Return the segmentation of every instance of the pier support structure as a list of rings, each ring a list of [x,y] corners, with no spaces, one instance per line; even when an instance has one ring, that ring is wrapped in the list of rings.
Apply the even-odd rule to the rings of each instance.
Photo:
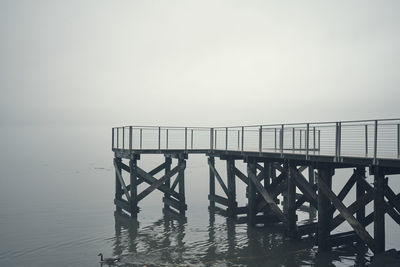
[[[187,154],[181,153],[179,154],[164,154],[165,161],[152,170],[148,172],[138,166],[138,160],[140,160],[140,154],[132,154],[129,158],[129,165],[125,164],[121,157],[116,156],[114,159],[114,164],[116,176],[115,187],[115,197],[114,201],[117,211],[123,211],[133,217],[137,217],[139,210],[139,202],[156,189],[164,193],[163,201],[164,205],[164,210],[184,216],[187,209],[185,198],[185,192],[184,173],[186,165]],[[127,185],[123,176],[123,171],[129,173],[129,183]],[[142,183],[149,184],[142,192],[138,192],[139,187]],[[173,158],[177,159],[177,165],[171,169],[172,161]],[[155,176],[164,172],[161,177],[157,178]],[[171,183],[174,176],[176,176],[175,180]]]

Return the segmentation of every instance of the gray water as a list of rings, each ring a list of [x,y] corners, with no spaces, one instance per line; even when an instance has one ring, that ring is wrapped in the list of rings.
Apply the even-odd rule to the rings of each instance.
[[[106,256],[117,256],[121,258],[120,266],[318,266],[362,266],[370,262],[371,253],[363,247],[348,246],[336,249],[328,253],[318,254],[312,239],[297,241],[286,239],[280,226],[250,228],[245,224],[223,217],[208,210],[208,171],[205,155],[189,155],[186,171],[186,196],[188,207],[186,219],[177,220],[162,212],[161,195],[157,191],[140,203],[141,211],[136,221],[114,213],[114,177],[109,126],[50,126],[14,126],[1,128],[0,181],[0,266],[100,266],[98,253],[102,252]],[[400,248],[400,237],[398,226],[386,216],[386,248]],[[163,159],[157,156],[144,156],[138,163],[148,171]],[[342,181],[348,177],[350,171],[340,170],[333,181],[336,193]],[[238,183],[238,200],[241,205],[245,205],[244,186]],[[395,177],[390,180],[395,192],[399,192],[399,183]],[[310,215],[305,212],[298,212],[299,220],[306,220]],[[217,167],[223,175],[225,166],[217,161]],[[348,226],[344,223],[338,230],[349,230]]]

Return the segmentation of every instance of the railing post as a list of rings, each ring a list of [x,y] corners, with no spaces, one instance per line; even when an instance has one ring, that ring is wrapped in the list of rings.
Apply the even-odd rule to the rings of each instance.
[[[300,130],[299,138],[300,136],[299,141],[300,145],[299,143],[300,148],[300,152],[301,152],[302,146],[302,131],[300,128],[299,132]]]
[[[168,150],[169,136],[169,131],[170,130],[166,129],[166,149]]]
[[[238,144],[237,148],[239,151],[240,147],[240,130],[236,131],[238,132],[238,141],[237,146]]]
[[[314,125],[313,130],[313,148],[315,154],[316,148],[316,129]]]
[[[132,143],[132,132],[133,130],[131,125],[129,128],[129,150],[132,151],[133,144]]]
[[[280,145],[281,157],[283,157],[283,153],[284,139],[284,124],[282,124],[281,127],[281,132],[280,141]]]
[[[365,128],[365,156],[368,156],[368,126],[366,123]]]
[[[341,122],[339,122],[339,135],[338,150],[338,155],[340,158],[341,154]]]
[[[295,146],[295,127],[293,127],[292,132],[292,148],[294,154]]]
[[[213,142],[214,140],[214,129],[212,128],[210,128],[210,150],[213,150],[214,148]]]
[[[185,150],[187,150],[187,127],[185,127]]]
[[[214,131],[214,148],[217,149],[217,135],[218,131],[216,128]]]
[[[119,149],[119,126],[117,129],[117,149]]]
[[[261,154],[262,150],[262,126],[260,126],[259,131],[259,151]]]
[[[226,134],[225,139],[226,137],[226,141],[225,144],[226,142],[225,146],[225,150],[228,150],[228,128],[226,128]]]
[[[122,127],[122,149],[126,148],[125,147],[125,144],[124,146],[125,142],[125,127]]]
[[[400,158],[400,124],[397,124],[397,157]]]
[[[374,127],[374,164],[377,164],[377,146],[378,138],[377,140],[378,130],[378,122],[379,121],[375,120]]]
[[[277,128],[274,128],[274,147],[276,151],[277,148]]]
[[[321,130],[318,130],[318,149],[320,153],[320,148],[321,150],[320,145],[320,134]]]
[[[112,149],[114,149],[114,128],[112,128]]]
[[[193,129],[191,129],[191,148],[193,151],[193,135],[194,137],[193,133]]]
[[[336,154],[335,152],[336,161],[338,161],[341,153],[340,154],[341,137],[341,122],[337,122],[336,125],[336,135],[335,142],[336,140],[335,148]]]
[[[158,127],[158,150],[160,150],[161,146],[161,127]]]
[[[142,149],[142,137],[143,133],[142,135],[143,130],[144,129],[140,128],[140,149]]]
[[[242,125],[241,129],[242,127],[242,135],[241,138],[242,136],[241,141],[241,151],[243,154],[244,146],[244,128]]]
[[[306,126],[306,159],[310,158],[309,157],[309,123],[307,123]]]

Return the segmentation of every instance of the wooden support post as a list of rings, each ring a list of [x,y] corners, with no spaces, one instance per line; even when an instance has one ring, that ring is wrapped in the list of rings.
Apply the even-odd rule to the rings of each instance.
[[[210,165],[209,170],[209,195],[211,196],[215,196],[215,175],[212,169],[211,165],[214,166],[215,166],[215,158],[212,156],[210,156],[208,160],[208,164]],[[214,208],[215,206],[215,201],[214,201],[210,199],[210,208]]]
[[[287,194],[287,213],[286,215],[288,220],[287,229],[287,233],[289,237],[295,238],[296,236],[296,220],[297,222],[295,205],[296,199],[296,190],[295,177],[296,173],[293,172],[297,171],[294,169],[297,167],[290,162],[289,161],[287,165],[288,169],[288,173]]]
[[[360,174],[358,177],[356,184],[356,200],[362,199],[365,194],[365,190],[362,183],[361,179],[365,179],[365,168],[363,167],[358,167],[356,171],[356,172]],[[365,206],[364,206],[357,210],[356,216],[357,220],[362,224],[360,225],[365,225]]]
[[[256,215],[256,188],[254,182],[250,181],[249,180],[248,187],[248,222],[251,226],[255,225]],[[251,161],[247,162],[248,178],[251,175],[255,176],[256,174],[256,166],[255,162]]]
[[[171,157],[165,156],[165,175],[171,171],[171,167],[172,161]],[[171,181],[169,178],[165,183],[165,187],[167,188],[171,188]],[[164,195],[166,199],[167,198],[170,198],[170,195],[168,191],[166,191]],[[165,209],[169,209],[169,205],[168,204],[164,202],[164,207]]]
[[[328,239],[330,233],[332,214],[330,210],[330,202],[329,198],[325,195],[321,189],[321,185],[320,180],[324,182],[328,186],[329,190],[332,186],[332,176],[334,171],[329,168],[319,168],[318,171],[318,251],[328,251],[332,248],[329,246]]]
[[[281,194],[282,194],[283,199],[282,204],[284,214],[285,213],[287,213],[288,203],[288,190],[283,190]],[[283,165],[284,172],[287,174],[288,172],[287,173],[288,167],[287,163],[286,161]]]
[[[137,177],[138,177],[136,169],[137,161],[136,159],[131,159],[129,163],[130,171],[130,194],[131,198],[130,205],[130,210],[131,216],[132,218],[136,218],[139,211],[138,207],[138,203],[135,199],[137,196],[137,189],[138,181]]]
[[[114,160],[117,164],[116,163],[117,168],[115,174],[115,200],[122,200],[122,198],[123,192],[121,183],[118,177],[118,173],[117,172],[121,173],[121,158],[115,158]],[[117,204],[116,209],[117,210],[115,211],[120,212],[122,211],[121,206],[120,208]]]
[[[179,158],[178,160],[178,164],[181,168],[178,174],[177,180],[179,177],[179,188],[178,186],[179,194],[179,198],[181,205],[179,210],[181,215],[185,215],[186,209],[185,192],[184,173],[186,165],[186,160],[182,158]]]
[[[310,185],[313,186],[316,184],[315,177],[315,173],[314,166],[310,165],[309,167],[308,165],[308,177]],[[309,218],[311,219],[315,219],[316,215],[316,208],[311,207],[311,205],[310,204]],[[314,140],[314,154],[315,152],[315,138]],[[315,126],[314,128],[314,136],[315,134]]]
[[[271,163],[267,161],[264,161],[264,188],[269,189],[269,187],[271,183]]]
[[[275,164],[271,162],[269,165],[270,165],[270,182],[269,186],[270,190],[272,188],[272,184],[275,183],[276,183],[277,175]],[[279,203],[279,201],[277,197],[274,198],[275,203]]]
[[[385,218],[384,220],[385,213],[385,209],[384,192],[385,182],[383,170],[375,165],[374,176],[374,237],[376,245],[376,253],[381,253],[385,251]]]
[[[236,215],[237,202],[236,201],[236,187],[234,170],[235,168],[235,163],[234,159],[228,159],[226,160],[227,166],[227,178],[228,198],[228,215],[231,217],[235,217]]]

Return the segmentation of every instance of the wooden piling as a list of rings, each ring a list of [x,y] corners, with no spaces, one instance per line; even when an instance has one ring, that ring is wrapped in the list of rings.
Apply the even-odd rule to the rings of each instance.
[[[235,163],[234,159],[228,159],[226,160],[227,166],[227,178],[228,198],[228,209],[227,209],[229,217],[235,217],[236,215],[237,204],[236,199],[236,188],[235,177],[234,173]]]
[[[375,253],[381,253],[385,251],[385,211],[384,190],[385,182],[383,170],[376,166],[374,172],[374,238],[376,246],[376,250]]]
[[[121,158],[116,157],[115,159],[114,157],[114,161],[116,164],[117,168],[115,172],[115,200],[120,201],[118,200],[122,200],[123,191],[122,188],[121,183],[118,177],[118,171],[121,172]],[[122,210],[120,206],[116,205],[116,210],[117,212],[121,212]]]
[[[211,166],[209,168],[209,195],[212,197],[214,197],[215,195],[215,175],[211,167]],[[215,158],[212,156],[211,155],[208,159],[209,165],[210,165],[214,166],[215,166]],[[215,208],[215,201],[211,197],[210,202],[210,208]]]
[[[249,180],[248,187],[248,221],[249,225],[254,226],[256,222],[256,188],[254,184],[251,180]],[[247,166],[248,176],[252,175],[256,176],[256,165],[254,161],[248,161]]]
[[[331,247],[328,242],[328,238],[330,234],[331,223],[332,217],[332,213],[330,210],[331,205],[328,197],[324,195],[323,191],[321,190],[320,183],[318,183],[318,242],[318,251],[330,251]],[[329,168],[318,168],[318,181],[322,180],[330,189],[332,186],[332,181],[333,169]]]
[[[138,202],[135,200],[137,196],[137,192],[138,182],[136,168],[137,164],[137,160],[132,158],[129,162],[130,172],[130,197],[131,195],[130,204],[130,209],[131,217],[136,218],[139,211],[138,206]]]
[[[296,236],[296,222],[297,220],[295,204],[296,202],[296,189],[294,168],[296,168],[297,167],[290,162],[287,163],[289,164],[285,164],[287,167],[288,176],[287,189],[287,213],[286,215],[288,220],[287,229],[287,235],[290,237],[295,238]]]
[[[309,165],[308,168],[308,177],[310,185],[314,186],[316,182],[315,177],[315,170],[313,165]],[[310,204],[309,216],[310,220],[316,218],[316,207],[314,207]]]
[[[358,176],[356,184],[356,200],[360,200],[365,194],[365,190],[364,188],[362,179],[365,179],[365,168],[363,167],[358,167],[355,171],[355,173],[356,171]],[[362,206],[356,213],[356,217],[357,219],[360,223],[362,225],[365,227],[365,206]]]
[[[166,174],[171,171],[171,168],[172,160],[170,156],[165,155],[165,174]],[[169,189],[171,188],[171,182],[169,178],[165,183],[165,187]],[[170,198],[170,195],[168,191],[167,190],[164,194],[165,198],[168,199]],[[170,206],[166,203],[164,201],[164,207],[165,209],[169,209]]]
[[[183,167],[179,171],[177,179],[179,179],[179,186],[178,191],[179,189],[179,195],[180,207],[179,211],[181,215],[185,215],[186,210],[185,191],[184,173],[186,165],[186,160],[182,158],[179,158],[178,161],[178,165]]]

